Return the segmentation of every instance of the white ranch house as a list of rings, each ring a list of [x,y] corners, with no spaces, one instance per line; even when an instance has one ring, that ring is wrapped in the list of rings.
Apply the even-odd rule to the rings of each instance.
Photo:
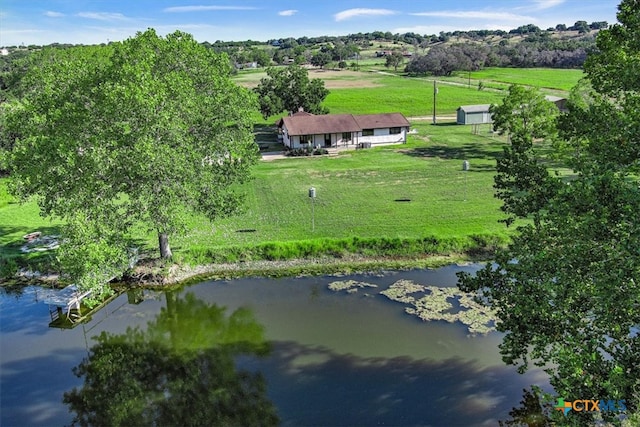
[[[315,115],[300,111],[292,115],[280,119],[277,123],[279,133],[285,146],[291,149],[308,147],[308,146],[324,148],[364,148],[378,145],[401,144],[406,142],[410,124],[406,118],[400,113],[369,114],[365,115],[339,114]]]

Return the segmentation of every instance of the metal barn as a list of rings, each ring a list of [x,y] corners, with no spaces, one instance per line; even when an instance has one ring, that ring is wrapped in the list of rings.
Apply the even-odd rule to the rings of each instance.
[[[460,106],[457,110],[457,124],[481,124],[492,123],[491,114],[490,116],[489,110],[490,104],[483,104],[481,105],[476,105]]]

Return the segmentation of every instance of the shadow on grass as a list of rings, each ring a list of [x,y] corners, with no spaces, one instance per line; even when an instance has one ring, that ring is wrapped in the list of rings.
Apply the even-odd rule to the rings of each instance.
[[[460,126],[455,122],[442,122],[444,123],[440,123],[432,124],[432,126],[445,127],[456,126]]]
[[[449,160],[463,160],[482,159],[495,160],[502,156],[502,151],[497,144],[488,145],[480,143],[469,143],[461,146],[454,146],[436,145],[425,147],[419,147],[404,151],[405,154],[414,157],[424,157],[439,158]],[[472,163],[472,170],[474,166]]]
[[[257,141],[273,142],[277,142],[277,133],[275,125],[262,124],[254,124],[253,131],[255,137]]]
[[[0,258],[10,256],[22,255],[23,254],[20,249],[27,241],[21,236],[34,232],[41,232],[43,236],[59,235],[61,230],[61,226],[49,226],[33,228],[24,227],[8,226],[4,226],[0,226],[0,236],[6,236],[16,234],[20,236],[10,240],[3,238],[0,245]]]

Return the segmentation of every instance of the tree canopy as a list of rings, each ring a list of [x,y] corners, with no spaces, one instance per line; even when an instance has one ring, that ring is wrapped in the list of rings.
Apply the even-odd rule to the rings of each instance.
[[[640,169],[640,81],[637,76],[640,54],[640,23],[637,0],[623,0],[619,7],[618,24],[600,32],[597,40],[599,51],[588,58],[585,70],[594,90],[577,86],[569,104],[569,112],[558,119],[559,140],[554,145],[542,144],[536,138],[548,135],[550,118],[543,110],[537,115],[547,132],[536,134],[535,127],[516,126],[524,109],[508,104],[514,100],[507,96],[504,105],[496,108],[498,129],[512,131],[512,144],[498,166],[496,181],[497,196],[504,201],[504,210],[517,221],[517,232],[508,248],[497,253],[494,263],[488,265],[474,277],[461,273],[459,286],[466,291],[478,291],[478,297],[497,311],[500,320],[497,327],[506,334],[500,347],[505,362],[524,370],[532,363],[546,368],[557,396],[565,397],[624,400],[629,413],[637,411],[640,400],[640,241],[640,191],[638,180]],[[549,164],[542,161],[542,149],[555,148],[555,161],[562,160],[569,169],[558,175],[547,173]],[[570,411],[565,422],[587,423],[593,421],[590,413]],[[605,419],[615,419],[616,412],[603,412]]]
[[[397,71],[398,66],[401,65],[404,60],[404,57],[401,51],[397,50],[393,50],[390,55],[386,55],[385,66],[388,67],[393,67],[395,72],[396,71]]]
[[[285,112],[295,112],[302,108],[307,112],[314,114],[325,114],[329,111],[321,105],[329,92],[324,86],[324,82],[320,79],[309,79],[307,70],[297,65],[293,65],[283,68],[267,68],[267,77],[262,79],[255,90],[259,97],[260,111],[265,119],[271,116]]]
[[[158,235],[161,256],[170,257],[169,235],[185,232],[188,214],[199,213],[212,220],[236,211],[242,198],[233,189],[234,185],[249,178],[250,166],[256,162],[258,151],[253,139],[251,118],[257,107],[255,95],[231,82],[228,58],[200,45],[188,33],[176,32],[163,38],[150,29],[123,42],[102,46],[43,50],[21,82],[26,91],[19,101],[5,106],[7,127],[18,135],[10,157],[11,178],[14,192],[23,199],[35,196],[43,214],[63,218],[69,225],[66,238],[83,240],[77,244],[65,245],[71,253],[75,247],[84,252],[82,256],[67,252],[67,259],[88,259],[100,252],[110,251],[106,270],[116,269],[126,262],[126,238],[135,227]],[[76,269],[78,284],[98,283],[112,275],[111,271],[103,273],[86,264]],[[85,243],[93,244],[90,254]]]
[[[330,53],[326,51],[320,50],[312,56],[310,61],[312,65],[317,66],[321,68],[328,64],[332,61],[332,57]]]

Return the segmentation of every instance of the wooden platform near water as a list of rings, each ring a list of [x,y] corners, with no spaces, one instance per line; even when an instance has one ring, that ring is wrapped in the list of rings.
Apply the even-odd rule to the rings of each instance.
[[[49,305],[50,313],[53,321],[64,313],[69,321],[82,316],[81,309],[82,300],[90,295],[92,291],[79,291],[76,285],[70,285],[60,290],[52,290],[44,297],[43,302]]]

